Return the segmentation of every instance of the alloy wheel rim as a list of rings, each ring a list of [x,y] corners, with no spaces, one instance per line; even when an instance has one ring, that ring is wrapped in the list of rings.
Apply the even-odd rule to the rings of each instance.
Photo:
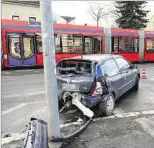
[[[107,110],[109,113],[112,112],[113,108],[114,108],[114,104],[113,97],[111,95],[107,100]]]

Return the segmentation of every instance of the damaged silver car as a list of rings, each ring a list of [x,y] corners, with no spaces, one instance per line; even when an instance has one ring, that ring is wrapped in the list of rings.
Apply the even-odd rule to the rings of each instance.
[[[115,106],[115,100],[131,89],[134,90],[138,90],[139,87],[140,73],[137,67],[129,62],[121,56],[117,55],[98,55],[84,55],[68,59],[64,59],[58,62],[57,67],[57,75],[58,91],[60,111],[62,111],[65,109],[70,109],[75,107],[82,111],[85,115],[89,117],[93,117],[95,112],[99,113],[100,115],[104,115],[108,116],[112,114]]]

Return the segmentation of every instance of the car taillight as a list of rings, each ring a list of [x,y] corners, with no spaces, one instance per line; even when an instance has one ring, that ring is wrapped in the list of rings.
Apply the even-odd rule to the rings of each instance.
[[[92,93],[91,92],[91,96],[95,96],[103,93],[102,86],[100,82],[96,82],[95,88],[94,86]]]

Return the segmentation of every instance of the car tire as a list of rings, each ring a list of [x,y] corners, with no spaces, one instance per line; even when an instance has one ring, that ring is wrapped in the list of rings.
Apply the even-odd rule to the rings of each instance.
[[[99,102],[98,107],[99,111],[101,115],[109,116],[113,114],[113,112],[115,105],[115,98],[113,94],[111,93],[109,94],[105,96],[104,95],[101,102]]]
[[[140,81],[139,75],[136,80],[135,84],[133,88],[134,91],[138,91],[139,87],[139,79]]]

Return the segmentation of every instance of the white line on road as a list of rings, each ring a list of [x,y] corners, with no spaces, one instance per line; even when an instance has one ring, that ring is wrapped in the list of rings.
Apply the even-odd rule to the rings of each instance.
[[[115,113],[114,115],[106,117],[102,117],[94,119],[93,120],[93,121],[97,121],[102,120],[116,118],[125,118],[132,117],[136,117],[140,115],[154,115],[154,110],[146,110],[148,111],[135,112],[121,113]]]
[[[46,104],[46,102],[44,101],[40,102],[36,101],[38,102],[27,102],[27,106],[29,103],[30,105],[41,104]]]
[[[144,130],[145,131],[149,134],[154,138],[154,123],[152,119],[147,119],[143,117],[143,118],[136,119],[137,122],[141,124]],[[154,119],[154,118],[153,117],[153,119]]]
[[[23,124],[25,122],[27,124],[26,122],[28,118],[29,119],[32,117],[40,118],[41,114],[42,115],[45,117],[46,116],[47,118],[46,110],[48,109],[45,107],[42,108],[30,114],[25,117],[21,118],[12,124],[13,127],[16,127],[20,125],[18,124]],[[44,116],[43,114],[44,112]]]
[[[3,138],[2,139],[2,145],[4,144],[11,143],[9,142],[20,140],[26,137],[26,133],[20,133],[22,134],[16,133],[12,134],[11,133],[11,137]]]
[[[46,92],[44,91],[36,91],[38,92],[25,93],[18,94],[12,95],[8,95],[2,96],[2,99],[9,98],[22,97],[32,96],[36,95],[43,94]]]
[[[22,103],[14,107],[7,109],[9,110],[2,111],[2,116],[3,116],[12,112],[23,107],[27,105],[26,103]]]
[[[4,72],[1,74],[11,74],[11,72]]]
[[[117,107],[117,108],[114,109],[113,114],[120,114],[124,112],[122,109]]]
[[[120,118],[131,117],[135,117],[141,114],[140,112],[128,112],[128,113],[114,114],[115,117]]]
[[[148,111],[142,111],[143,116],[144,115],[147,115],[154,114],[154,110],[150,110]]]

